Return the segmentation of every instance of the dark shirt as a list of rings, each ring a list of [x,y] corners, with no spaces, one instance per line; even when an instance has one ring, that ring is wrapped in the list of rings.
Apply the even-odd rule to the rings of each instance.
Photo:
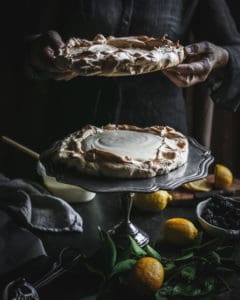
[[[140,35],[146,35],[157,37],[167,33],[171,40],[180,40],[181,44],[186,45],[189,31],[193,32],[196,41],[207,40],[229,50],[230,58],[223,81],[217,84],[210,83],[210,88],[214,101],[232,110],[237,110],[240,103],[240,38],[225,1],[221,0],[121,0],[71,0],[67,1],[51,1],[40,23],[39,32],[43,32],[52,29],[58,31],[64,40],[74,36],[91,39],[98,33],[117,36]],[[145,126],[160,124],[171,126],[185,133],[187,132],[185,107],[182,89],[176,86],[160,72],[150,74],[117,78],[79,77],[67,82],[58,82],[50,81],[48,85],[48,101],[45,118],[45,124],[52,124],[48,129],[48,133],[54,139],[78,129],[88,123],[99,125],[110,123],[124,123]]]

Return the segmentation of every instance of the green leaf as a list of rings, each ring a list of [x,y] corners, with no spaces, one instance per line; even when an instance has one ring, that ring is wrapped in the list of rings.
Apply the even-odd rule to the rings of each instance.
[[[142,249],[144,248],[141,248],[131,236],[129,236],[131,249],[132,249],[133,254],[137,256],[138,257],[142,257],[147,256],[147,252]]]
[[[168,300],[168,297],[165,296],[157,293],[156,295],[155,293],[155,300]]]
[[[222,245],[223,241],[222,239],[216,238],[214,239],[209,241],[199,246],[199,249],[203,255],[204,252],[208,253],[215,250],[221,245]]]
[[[97,300],[98,296],[98,294],[94,294],[89,296],[83,297],[82,297],[78,300]]]
[[[221,267],[217,267],[216,270],[216,271],[221,272],[234,272],[234,269],[223,267],[219,266]]]
[[[222,247],[218,247],[216,250],[216,251],[220,256],[225,257],[232,257],[234,249],[233,246],[224,246]]]
[[[182,284],[179,284],[175,285],[172,291],[172,295],[174,296],[185,295],[187,290],[188,286],[186,286]]]
[[[205,289],[205,294],[207,294],[207,293],[212,291],[215,287],[215,278],[213,277],[208,277],[205,281],[204,285]]]
[[[194,253],[192,252],[190,252],[186,254],[185,255],[175,259],[172,260],[176,261],[184,261],[188,260],[194,256]]]
[[[136,261],[135,259],[129,259],[122,261],[116,264],[114,268],[113,269],[111,276],[115,275],[116,274],[124,272],[133,269],[131,268],[135,265]]]
[[[202,241],[203,240],[198,240],[198,237],[196,240],[196,244],[194,244],[194,246],[190,248],[183,249],[182,252],[184,254],[186,254],[193,251],[197,253],[199,253],[203,256],[204,255],[206,255],[212,251],[216,250],[221,244],[222,246],[223,241],[222,239],[216,238],[209,241],[203,244]],[[199,239],[201,239],[200,237]]]
[[[180,273],[183,279],[187,280],[189,282],[194,280],[196,275],[196,267],[193,265],[189,266],[187,266],[182,269]]]
[[[220,264],[221,262],[221,258],[218,253],[217,253],[214,251],[212,251],[208,258],[209,258],[210,261],[216,264]]]
[[[162,257],[161,256],[156,250],[151,247],[151,246],[148,245],[144,247],[144,250],[148,253],[146,254],[161,261]]]
[[[236,272],[240,272],[240,266],[239,262],[236,261],[232,259],[222,258],[221,261],[221,266],[235,270]]]
[[[163,297],[171,296],[173,291],[173,287],[168,285],[164,285],[156,292],[155,297],[155,299],[160,300],[161,300],[168,299]]]
[[[116,263],[117,257],[117,252],[116,247],[114,243],[109,234],[101,230],[100,232],[101,238],[102,239],[100,248],[90,260],[91,264],[95,266],[96,268],[101,270],[106,274],[107,274],[111,273],[112,269]]]
[[[175,268],[177,266],[173,263],[175,262],[170,261],[164,264],[164,271],[167,272],[168,272]]]
[[[116,247],[113,241],[108,233],[106,235],[106,250],[109,250],[107,251],[109,256],[110,264],[109,263],[110,268],[114,268],[112,267],[116,264],[117,256],[117,252]]]
[[[181,283],[174,286],[172,294],[174,296],[184,296],[193,297],[205,295],[209,294],[215,287],[215,285],[211,282],[206,281],[206,284],[202,287],[199,285],[195,283],[196,284],[188,284],[188,285]]]

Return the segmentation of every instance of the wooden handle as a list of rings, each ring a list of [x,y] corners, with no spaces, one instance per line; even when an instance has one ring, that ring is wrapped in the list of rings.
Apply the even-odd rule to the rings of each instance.
[[[1,136],[2,141],[14,147],[18,150],[24,153],[25,153],[33,158],[37,160],[39,159],[39,153],[36,152],[24,146],[9,138],[5,136]]]

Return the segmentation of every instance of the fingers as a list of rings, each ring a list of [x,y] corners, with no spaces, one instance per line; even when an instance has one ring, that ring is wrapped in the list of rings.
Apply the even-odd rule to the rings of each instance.
[[[186,46],[184,50],[185,50],[187,56],[192,56],[202,54],[211,53],[212,51],[212,44],[208,42],[205,41],[205,42],[196,43]]]
[[[185,47],[185,51],[187,55],[187,57],[184,63],[168,69],[164,71],[164,74],[173,82],[178,86],[182,87],[186,87],[191,86],[199,82],[202,82],[206,80],[211,71],[217,68],[222,67],[226,65],[228,61],[228,54],[224,49],[213,44],[208,42],[202,42],[189,45]]]
[[[54,53],[53,49],[49,46],[47,46],[43,48],[42,53],[43,57],[50,59],[54,59],[55,56]]]
[[[164,71],[164,73],[176,86],[181,87],[189,87],[200,82],[199,77],[192,74],[186,75],[184,76],[173,71]]]
[[[53,49],[49,46],[45,46],[47,47],[41,48],[39,49],[32,54],[32,65],[33,65],[37,68],[42,71],[53,72],[57,72],[58,70],[54,64],[54,59],[55,57]]]
[[[185,87],[188,85],[186,85],[187,83],[180,78],[180,75],[173,71],[172,71],[167,70],[163,71],[164,75],[177,86],[180,87]]]
[[[59,53],[59,49],[64,47],[65,44],[64,43],[60,35],[55,31],[48,31],[44,37],[46,45],[50,46],[57,55]]]
[[[210,72],[212,68],[212,65],[210,59],[207,57],[203,58],[201,60],[186,64],[180,64],[172,68],[170,68],[167,70],[174,71],[177,73],[183,74],[186,75],[192,74],[201,76],[202,75],[208,75]]]
[[[54,60],[57,54],[59,53],[59,49],[63,47],[64,45],[62,39],[58,33],[54,31],[48,31],[46,34],[40,35],[34,40],[33,40],[31,46],[30,44],[29,56],[29,60],[32,66],[39,70],[39,71],[56,73],[61,71],[55,66]]]
[[[170,80],[178,86],[181,87],[188,87],[200,82],[202,82],[206,80],[208,76],[212,69],[211,63],[210,63],[208,58],[207,58],[202,59],[202,60],[188,64],[181,64],[175,67],[171,68],[168,69],[163,72]]]

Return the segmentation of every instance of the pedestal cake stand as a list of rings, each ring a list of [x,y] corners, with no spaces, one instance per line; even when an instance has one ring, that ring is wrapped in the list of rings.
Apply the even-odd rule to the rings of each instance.
[[[121,200],[124,213],[123,220],[112,229],[110,231],[116,240],[121,241],[126,240],[126,236],[130,235],[141,247],[145,246],[149,242],[149,238],[147,234],[133,224],[130,220],[130,216],[132,205],[134,192],[154,192],[160,190],[171,190],[176,188],[185,183],[203,178],[207,176],[209,167],[214,159],[209,150],[201,145],[194,138],[188,138],[189,144],[189,152],[188,159],[185,165],[165,175],[157,176],[152,178],[142,179],[120,179],[97,177],[82,175],[58,166],[48,159],[48,155],[44,153],[40,156],[39,169],[45,168],[48,175],[55,177],[59,181],[68,184],[75,185],[92,192],[99,193],[105,193],[114,192],[119,193]],[[51,151],[51,147],[47,152]],[[55,147],[54,144],[52,149]]]

